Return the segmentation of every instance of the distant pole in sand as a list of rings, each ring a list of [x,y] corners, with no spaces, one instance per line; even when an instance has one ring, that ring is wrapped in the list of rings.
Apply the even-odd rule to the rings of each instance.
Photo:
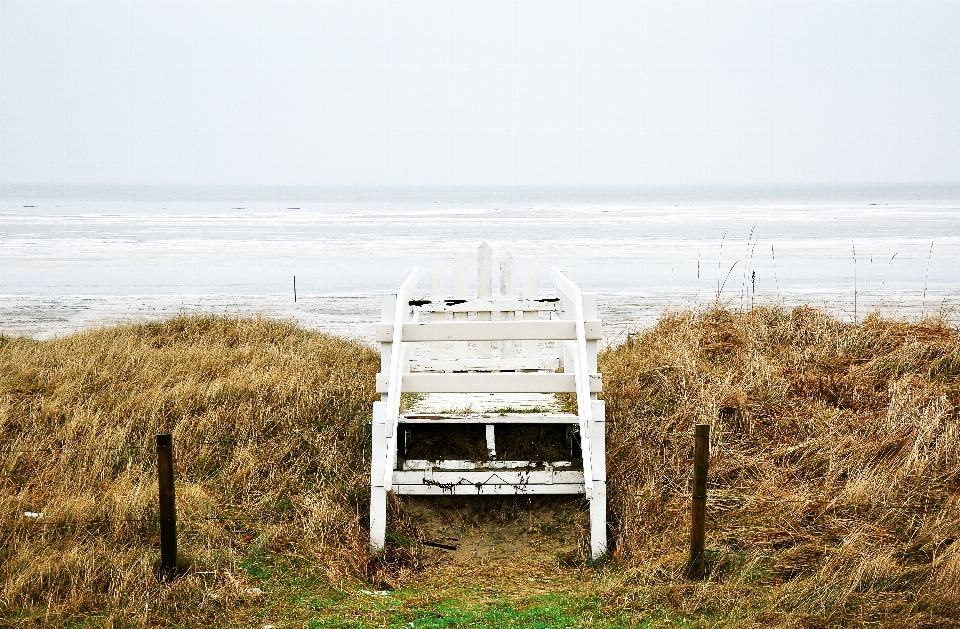
[[[294,274],[293,279],[293,287],[294,301],[296,304],[297,300],[296,283],[296,278]]]
[[[856,254],[854,240],[851,241],[852,246],[853,258],[853,264],[854,294],[854,298],[853,302],[854,310],[854,324],[856,325],[858,320],[857,311],[857,273]]]
[[[704,555],[705,537],[705,525],[707,490],[707,481],[709,458],[709,447],[710,425],[706,424],[698,424],[695,428],[695,434],[691,518],[690,555],[688,567],[688,575],[695,579],[702,579],[705,573],[705,559]]]

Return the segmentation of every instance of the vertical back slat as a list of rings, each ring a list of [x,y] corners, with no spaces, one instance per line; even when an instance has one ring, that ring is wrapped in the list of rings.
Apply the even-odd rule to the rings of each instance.
[[[516,296],[514,272],[514,260],[512,254],[508,252],[502,256],[500,264],[500,297],[512,299]],[[510,340],[500,341],[500,358],[514,358],[514,341]],[[501,311],[500,315],[500,319],[504,321],[513,321],[515,318],[515,311]]]
[[[524,267],[523,290],[523,297],[527,300],[535,300],[539,298],[539,268],[537,264],[534,260],[529,260]],[[523,357],[532,358],[539,356],[539,341],[533,340],[526,340],[522,342]],[[536,320],[540,317],[538,311],[523,311],[523,320]]]
[[[397,297],[396,293],[391,293],[382,295],[381,310],[381,321],[385,323],[392,323],[396,312],[396,305]],[[393,347],[393,343],[381,343],[381,363],[380,372],[386,374],[390,373],[391,357]],[[387,402],[387,392],[380,395],[383,402]]]
[[[466,300],[468,293],[468,257],[465,253],[461,252],[456,254],[454,258],[453,291],[453,298],[456,300]],[[457,341],[453,343],[453,358],[467,358],[467,341]],[[454,313],[453,320],[466,320],[468,316],[466,312]]]
[[[490,300],[492,296],[492,250],[484,241],[478,249],[477,256],[477,300]],[[477,341],[477,358],[492,358],[491,345],[490,341]],[[477,311],[477,321],[491,321],[491,311]]]
[[[442,305],[443,301],[446,296],[446,266],[440,262],[436,262],[431,269],[431,290],[430,299],[432,303],[438,306]],[[431,358],[436,359],[442,359],[446,357],[446,342],[435,342],[431,344]],[[437,322],[444,321],[446,317],[446,313],[441,310],[431,312],[430,319],[431,322]]]
[[[559,319],[566,320],[574,319],[571,305],[563,292],[556,288],[555,298],[558,298],[556,315]],[[572,355],[569,350],[567,341],[557,341],[555,344],[557,357],[562,360],[563,367],[566,374],[572,372]],[[566,277],[568,276],[568,270],[559,270],[559,273]]]
[[[598,342],[595,340],[586,340],[587,366],[587,374],[593,374],[598,373],[597,354],[598,356]],[[597,314],[596,293],[582,293],[584,316],[585,320],[594,320],[598,318]],[[590,397],[594,400],[598,399],[598,393],[591,393]]]

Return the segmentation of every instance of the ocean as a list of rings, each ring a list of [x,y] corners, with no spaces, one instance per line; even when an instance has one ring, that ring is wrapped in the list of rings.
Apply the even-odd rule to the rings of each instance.
[[[766,304],[821,306],[844,320],[860,319],[876,310],[887,316],[915,319],[940,313],[952,319],[960,298],[960,185],[764,187],[718,188],[208,188],[0,185],[0,334],[47,338],[117,322],[142,321],[195,311],[292,319],[307,327],[371,341],[382,293],[393,291],[404,270],[419,265],[424,269],[461,251],[474,255],[481,241],[492,246],[495,260],[509,250],[520,265],[533,258],[540,264],[546,285],[550,266],[566,269],[583,290],[596,293],[608,343],[653,324],[664,311],[705,307],[715,303],[737,309]],[[425,272],[420,290],[430,291]]]

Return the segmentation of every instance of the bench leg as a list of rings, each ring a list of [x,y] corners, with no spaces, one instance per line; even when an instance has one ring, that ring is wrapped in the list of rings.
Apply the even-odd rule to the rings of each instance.
[[[386,490],[384,486],[384,468],[386,453],[386,440],[385,425],[381,423],[373,423],[372,427],[371,460],[371,491],[370,514],[370,549],[373,553],[383,549],[385,541],[386,521]]]
[[[607,553],[606,506],[606,482],[594,480],[592,495],[590,502],[591,551],[591,558],[596,559]]]
[[[371,487],[370,524],[370,550],[373,552],[380,552],[384,547],[385,541],[386,519],[386,491],[384,487],[375,487]]]
[[[605,426],[605,402],[594,399],[591,403],[591,410],[593,418],[591,433],[591,447],[593,479],[593,489],[590,504],[591,534],[591,558],[595,560],[607,552],[606,492]]]

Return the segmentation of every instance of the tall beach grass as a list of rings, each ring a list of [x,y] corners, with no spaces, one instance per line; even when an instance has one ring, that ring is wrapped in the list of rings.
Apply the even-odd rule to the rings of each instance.
[[[906,323],[870,316],[854,326],[812,309],[758,308],[746,313],[719,309],[665,314],[655,327],[605,351],[600,358],[606,400],[611,560],[597,567],[567,556],[555,559],[561,568],[580,575],[568,593],[597,592],[607,610],[642,618],[661,610],[706,626],[948,626],[960,623],[960,504],[960,334],[941,320]],[[369,421],[380,357],[366,346],[269,320],[187,316],[154,323],[103,329],[48,341],[0,339],[0,625],[76,625],[89,618],[96,626],[229,625],[262,603],[249,557],[258,553],[283,558],[293,570],[306,566],[331,587],[447,587],[417,562],[419,532],[399,499],[391,500],[390,528],[403,543],[378,558],[367,553]],[[174,433],[184,573],[170,584],[157,581],[156,466],[152,440],[157,432]],[[685,579],[692,428],[697,423],[713,424],[707,539],[709,572],[703,583]]]

